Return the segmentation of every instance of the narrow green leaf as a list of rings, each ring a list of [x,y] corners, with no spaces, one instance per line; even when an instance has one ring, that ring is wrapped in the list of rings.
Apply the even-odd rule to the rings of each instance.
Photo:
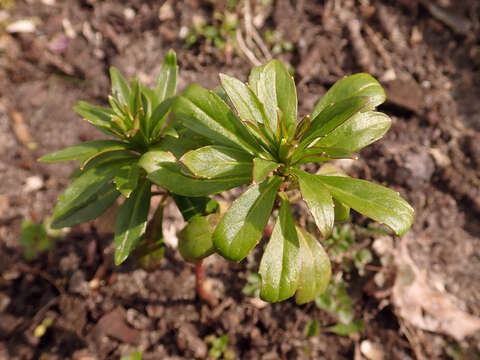
[[[119,164],[119,166],[136,162],[139,158],[137,154],[126,150],[116,150],[114,151],[102,152],[84,160],[80,169],[81,171],[85,171],[95,167],[99,167],[105,164],[110,164],[112,165]]]
[[[183,157],[181,161],[185,164],[192,173],[199,177],[206,178],[214,178],[230,176],[236,177],[239,176],[250,176],[252,172],[252,155],[244,151],[233,148],[217,145],[211,145],[187,152]]]
[[[132,82],[132,87],[130,96],[128,110],[129,108],[130,114],[134,117],[136,117],[140,111],[144,111],[144,109],[142,109],[141,94],[141,89],[140,84],[138,78],[135,78]]]
[[[357,157],[355,154],[347,150],[339,148],[313,146],[303,150],[295,152],[291,162],[295,164],[299,165],[311,162],[322,162],[329,161],[333,159],[356,159]]]
[[[310,127],[302,138],[300,143],[304,147],[317,138],[320,138],[327,135],[341,125],[346,121],[366,107],[369,101],[369,97],[352,97],[340,101],[332,105],[327,107],[311,121]]]
[[[235,200],[230,208],[224,216],[217,227],[213,235],[214,244],[218,252],[227,259],[234,261],[239,261],[246,257],[249,252],[253,249],[260,239],[271,213],[278,189],[284,178],[273,176],[262,183],[250,186],[242,195]]]
[[[301,262],[298,287],[295,296],[297,304],[303,304],[313,300],[325,290],[330,280],[331,274],[331,268],[330,261],[326,252],[317,240],[310,234],[306,231],[298,227],[297,226],[297,231],[300,248],[299,256]]]
[[[312,320],[311,320],[305,329],[304,332],[305,337],[309,338],[310,337],[314,337],[318,335],[319,334],[321,325],[319,321],[315,319],[314,319]]]
[[[57,162],[75,160],[79,159],[84,160],[90,158],[96,154],[111,151],[128,149],[128,144],[123,142],[112,140],[95,140],[85,142],[51,153],[45,155],[38,159],[39,161],[46,162]]]
[[[287,198],[282,197],[279,214],[270,239],[266,247],[261,260],[259,271],[262,278],[262,285],[260,295],[261,299],[265,301],[274,302],[282,301],[294,295],[297,288],[300,262],[299,256],[299,243],[297,233],[295,227],[295,222],[291,212],[290,204]]]
[[[306,115],[297,125],[296,127],[294,136],[295,140],[298,140],[307,132],[311,125],[311,120],[310,115]]]
[[[128,198],[132,192],[137,186],[140,174],[140,167],[136,164],[130,164],[120,169],[115,176],[113,181],[116,186],[117,190],[121,192],[124,196]]]
[[[231,101],[235,107],[241,119],[251,121],[256,124],[260,123],[265,125],[268,121],[266,117],[265,110],[263,105],[252,90],[242,82],[234,77],[230,77],[224,74],[220,74],[221,83]]]
[[[112,94],[114,98],[118,101],[120,105],[124,106],[128,104],[130,97],[130,88],[127,82],[118,69],[114,67],[110,67],[110,75],[112,87]]]
[[[347,323],[340,322],[331,327],[327,328],[327,330],[338,335],[346,336],[355,333],[361,332],[365,328],[365,324],[361,321],[359,320],[355,320],[347,324]]]
[[[221,144],[231,147],[242,149],[252,154],[257,154],[262,152],[256,141],[226,103],[221,100],[214,92],[205,89],[198,85],[193,84],[180,96],[178,97],[173,106],[173,110],[177,118],[187,127],[199,134]]]
[[[148,126],[146,131],[152,140],[158,138],[161,133],[167,119],[170,114],[172,105],[176,98],[172,97],[167,99],[159,104],[154,110],[151,117],[147,122]]]
[[[134,249],[139,240],[146,230],[148,213],[150,207],[151,185],[149,181],[143,180],[128,199],[127,198],[120,208],[117,217],[115,225],[115,235],[114,239],[115,247],[115,264],[118,265],[125,261],[126,259]]]
[[[211,142],[207,139],[189,129],[185,128],[177,129],[178,138],[174,138],[170,136],[166,136],[161,138],[155,145],[150,148],[150,150],[162,150],[167,152],[171,152],[176,158],[180,158],[187,152],[199,148],[203,146],[211,145]]]
[[[99,106],[92,105],[88,103],[83,101],[79,101],[73,108],[73,110],[83,117],[87,121],[98,129],[106,134],[122,138],[122,129],[116,124],[112,121],[112,117],[116,114],[110,109]]]
[[[268,176],[270,172],[274,171],[280,167],[280,164],[273,161],[267,160],[260,158],[254,158],[253,161],[253,181],[257,183],[261,182],[262,181]]]
[[[319,179],[328,189],[334,198],[349,206],[358,212],[372,219],[388,226],[399,236],[403,235],[412,225],[414,210],[398,193],[385,187],[363,180],[337,176],[326,176],[316,175]]]
[[[301,194],[314,218],[315,222],[323,237],[326,238],[330,235],[333,228],[334,220],[334,205],[332,197],[327,189],[316,175],[310,174],[304,171],[295,169],[291,172],[298,178]]]
[[[63,218],[63,216],[80,207],[91,200],[91,198],[99,192],[107,183],[111,181],[120,167],[126,163],[124,162],[119,162],[117,163],[106,163],[99,166],[91,168],[85,171],[63,192],[58,201],[54,210],[53,215],[54,220]]]
[[[381,104],[385,101],[386,97],[385,93],[381,85],[371,75],[364,73],[358,73],[344,78],[336,82],[321,99],[316,105],[311,115],[312,119],[322,112],[326,107],[345,99],[356,96],[366,96],[370,98],[368,106],[361,111],[372,110],[377,106]]]
[[[192,218],[196,216],[205,216],[215,212],[218,210],[219,206],[218,202],[215,199],[207,197],[188,197],[172,194],[172,196],[185,221],[189,222],[188,221]]]
[[[315,144],[315,146],[326,147],[333,147],[342,148],[351,151],[357,151],[367,146],[381,138],[388,130],[391,124],[391,119],[383,113],[371,111],[357,113],[323,138],[319,139]]]
[[[67,211],[61,216],[55,217],[51,225],[52,228],[58,228],[69,227],[97,218],[110,207],[120,194],[112,184],[106,184],[95,194],[91,196],[88,200],[77,207],[73,208],[69,211]]]
[[[163,62],[157,82],[155,91],[159,99],[160,103],[176,94],[178,69],[177,60],[174,50],[170,49],[166,55]]]
[[[185,173],[179,164],[175,163],[166,162],[161,164],[155,171],[148,173],[148,178],[154,183],[161,186],[170,191],[179,195],[196,197],[201,196],[206,196],[218,193],[251,182],[251,175],[214,179],[199,179]]]

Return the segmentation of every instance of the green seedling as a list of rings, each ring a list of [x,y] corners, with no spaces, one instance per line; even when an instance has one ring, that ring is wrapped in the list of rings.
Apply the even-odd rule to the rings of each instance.
[[[195,84],[188,87],[175,101],[173,109],[176,119],[188,129],[207,138],[211,144],[186,152],[178,161],[163,153],[160,160],[148,159],[149,153],[144,154],[141,163],[149,180],[177,194],[188,197],[206,196],[222,192],[241,185],[248,185],[246,191],[235,200],[216,226],[212,238],[215,250],[228,260],[242,261],[258,243],[274,208],[279,208],[272,234],[264,251],[259,270],[262,280],[260,297],[269,302],[281,301],[295,295],[297,303],[302,304],[312,300],[325,290],[330,278],[331,270],[329,259],[320,242],[304,229],[297,226],[291,210],[290,199],[293,192],[299,191],[323,237],[328,237],[332,231],[335,219],[345,220],[348,216],[350,208],[389,227],[400,237],[410,228],[413,218],[413,209],[397,192],[370,182],[349,177],[327,163],[315,175],[302,169],[303,164],[319,162],[323,163],[335,159],[356,159],[355,152],[381,138],[390,126],[391,120],[388,116],[374,109],[386,100],[384,90],[374,78],[364,73],[352,75],[337,82],[316,105],[312,112],[298,121],[297,98],[294,80],[281,62],[274,60],[267,64],[253,68],[246,84],[232,77],[221,74],[220,78],[223,90],[211,91]],[[225,100],[233,104],[233,110]]]
[[[208,359],[218,359],[231,360],[235,359],[235,353],[227,347],[229,340],[228,335],[225,334],[217,338],[215,335],[210,335],[205,338],[205,342],[209,345]]]
[[[24,256],[25,260],[30,261],[35,259],[42,253],[52,248],[56,239],[60,237],[60,231],[51,229],[51,222],[47,219],[42,223],[38,223],[28,220],[24,220],[21,225],[21,233],[19,241],[24,249]]]
[[[314,299],[317,307],[326,311],[327,311],[336,317],[338,321],[335,325],[329,327],[327,330],[340,335],[347,335],[362,331],[364,327],[364,325],[362,321],[355,318],[351,298],[348,294],[344,282],[340,279],[336,279],[330,283],[325,291]]]

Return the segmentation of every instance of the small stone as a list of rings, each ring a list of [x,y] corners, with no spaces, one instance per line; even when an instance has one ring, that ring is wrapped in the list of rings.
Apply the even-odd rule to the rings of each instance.
[[[383,351],[380,345],[369,340],[365,340],[361,342],[360,346],[360,350],[363,355],[369,360],[383,360],[384,356],[383,355]]]
[[[41,189],[44,185],[43,177],[36,175],[33,176],[31,176],[26,179],[24,189],[23,187],[24,192],[28,193],[37,191]]]
[[[29,19],[24,19],[13,22],[6,27],[6,31],[9,33],[32,33],[36,31],[36,26],[33,20]]]

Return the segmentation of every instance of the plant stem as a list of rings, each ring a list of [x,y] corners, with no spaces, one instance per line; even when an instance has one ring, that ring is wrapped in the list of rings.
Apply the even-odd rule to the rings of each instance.
[[[195,270],[196,290],[197,296],[202,300],[206,302],[212,308],[218,306],[218,300],[206,289],[205,284],[205,280],[206,276],[205,272],[205,268],[203,264],[203,258],[195,263]]]

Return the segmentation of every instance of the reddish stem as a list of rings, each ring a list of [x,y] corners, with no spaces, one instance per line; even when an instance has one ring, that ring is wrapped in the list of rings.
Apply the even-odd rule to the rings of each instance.
[[[205,268],[203,265],[203,259],[199,260],[195,263],[195,272],[196,288],[197,296],[202,300],[206,302],[212,308],[218,306],[218,301],[205,287],[204,281],[206,280]]]

